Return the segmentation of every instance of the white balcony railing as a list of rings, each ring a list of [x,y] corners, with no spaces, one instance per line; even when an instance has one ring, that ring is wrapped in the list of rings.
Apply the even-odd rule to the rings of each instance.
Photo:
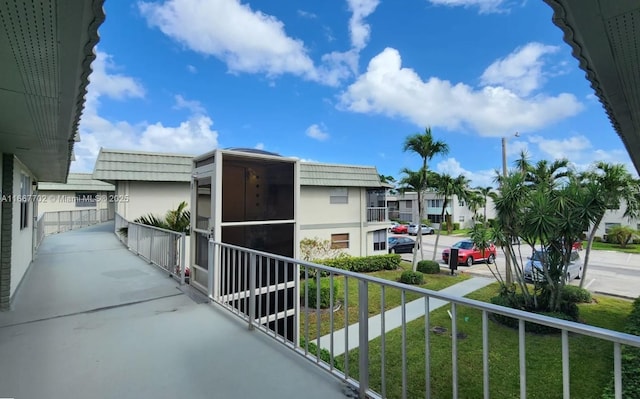
[[[114,215],[106,209],[85,209],[81,210],[61,211],[43,213],[38,219],[36,223],[37,235],[37,246],[41,242],[44,237],[51,234],[55,234],[80,228],[86,227],[113,219]]]
[[[183,284],[184,284],[187,273],[186,263],[186,234],[134,222],[128,221],[116,212],[115,217],[115,232],[121,242],[123,242],[130,250],[150,263],[158,267]]]
[[[560,329],[559,356],[561,360],[556,373],[564,398],[571,398],[571,387],[581,384],[581,376],[571,373],[570,346],[583,344],[582,336],[598,338],[598,346],[611,345],[611,371],[615,376],[615,398],[622,398],[621,347],[627,345],[640,348],[640,337],[437,292],[365,275],[217,242],[209,240],[209,253],[214,261],[208,287],[209,298],[247,322],[249,329],[257,329],[341,379],[358,391],[361,398],[403,397],[434,397],[433,386],[436,377],[442,393],[442,376],[448,374],[445,391],[447,396],[458,398],[460,385],[466,383],[459,373],[459,357],[467,354],[459,347],[459,332],[476,335],[480,348],[473,355],[477,365],[472,372],[482,374],[482,391],[474,393],[474,397],[489,399],[492,380],[490,369],[490,356],[501,358],[517,354],[519,369],[519,386],[512,392],[502,392],[503,397],[527,397],[529,388],[535,395],[536,383],[527,383],[528,370],[527,339],[525,324],[532,323]],[[450,344],[434,349],[450,351],[450,370],[436,369],[432,362],[433,350],[430,305],[444,300],[449,309]],[[517,329],[513,330],[513,342],[490,343],[490,317],[497,314],[516,319]],[[315,279],[315,294],[319,298],[322,284],[329,287],[329,309],[334,309],[339,302],[337,296],[342,297],[340,305],[345,312],[321,311],[319,302],[313,307],[303,307],[309,300],[309,283]],[[469,331],[462,314],[476,310],[481,320],[481,331]],[[418,370],[420,377],[415,376],[415,366],[408,358],[407,349],[417,345],[423,349]],[[398,297],[400,316],[394,321],[384,301]],[[417,308],[423,320],[419,325],[408,325]],[[277,323],[290,315],[290,309],[295,309],[295,323]],[[391,346],[397,350],[392,359],[387,357]],[[316,321],[324,319],[323,331]],[[300,302],[300,291],[305,294]],[[340,289],[334,295],[334,286]],[[291,328],[297,332],[291,335]]]
[[[387,208],[383,207],[368,207],[367,210],[367,222],[385,222],[389,220],[387,216]]]

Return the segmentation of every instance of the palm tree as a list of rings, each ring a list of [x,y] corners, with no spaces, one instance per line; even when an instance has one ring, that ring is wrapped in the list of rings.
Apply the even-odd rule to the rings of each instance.
[[[186,210],[188,205],[186,201],[184,201],[179,204],[177,208],[172,210],[168,210],[164,218],[157,217],[153,214],[148,214],[135,219],[134,222],[178,232],[183,232],[188,233],[190,228],[190,211]]]
[[[473,224],[472,227],[475,226],[477,218],[477,213],[481,206],[482,207],[487,198],[484,198],[480,192],[474,190],[469,192],[469,195],[466,201],[467,207],[473,214],[472,219]]]
[[[523,176],[526,176],[528,172],[529,172],[531,168],[530,157],[529,153],[525,150],[520,151],[520,156],[514,163],[516,167],[520,172]]]
[[[568,178],[571,174],[571,172],[568,168],[570,162],[565,158],[561,159],[558,159],[550,163],[546,160],[540,160],[534,165],[527,168],[527,172],[525,175],[525,180],[532,185],[535,186],[543,185],[549,188],[554,188],[564,179]]]
[[[449,152],[449,146],[444,141],[438,140],[434,140],[431,131],[431,127],[426,127],[423,134],[417,133],[407,137],[404,142],[403,150],[414,152],[422,158],[422,169],[420,169],[423,174],[423,190],[426,189],[428,177],[428,167],[427,163],[436,155],[447,155]],[[418,205],[421,210],[418,214],[419,220],[417,224],[420,226],[425,218],[424,215],[424,206]],[[422,243],[422,229],[418,228],[418,233],[415,240]]]
[[[482,196],[483,216],[483,221],[485,228],[487,225],[487,199],[492,191],[494,187],[488,186],[484,187],[476,187],[475,190]]]
[[[617,208],[623,200],[626,204],[624,216],[628,218],[637,218],[640,214],[640,181],[633,178],[633,176],[628,172],[623,164],[611,164],[604,162],[597,162],[591,170],[582,176],[585,180],[587,185],[587,189],[591,190],[593,195],[588,211],[596,213],[589,234],[584,258],[583,273],[583,277],[580,283],[580,287],[583,287],[588,266],[589,258],[594,238],[607,209]]]
[[[445,215],[447,205],[450,198],[454,195],[463,200],[467,200],[469,196],[469,179],[462,175],[454,178],[446,174],[439,175],[432,172],[432,183],[430,183],[430,187],[434,188],[437,195],[443,198],[443,203],[441,215],[441,226]],[[432,261],[435,260],[438,248],[439,240],[442,228],[440,228],[437,233]],[[452,223],[447,223],[447,228],[451,231]]]
[[[399,182],[399,191],[404,193],[409,191],[417,193],[418,199],[418,211],[419,215],[422,215],[423,202],[422,198],[425,184],[425,175],[422,170],[418,171],[413,171],[407,168],[403,168],[401,171],[402,176]],[[417,254],[419,249],[422,255],[422,249],[421,240],[416,239],[414,247],[412,263],[413,271],[417,271]],[[421,228],[418,228],[418,232],[417,237],[421,237]],[[417,224],[420,226],[421,222]]]

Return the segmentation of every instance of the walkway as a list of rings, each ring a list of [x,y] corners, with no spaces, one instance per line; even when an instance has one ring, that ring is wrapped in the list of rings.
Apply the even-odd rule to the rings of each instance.
[[[494,282],[496,279],[480,277],[474,277],[444,289],[438,292],[461,297],[484,287]],[[422,298],[413,301],[406,304],[406,323],[412,321],[424,316],[425,312],[425,300]],[[385,312],[385,333],[402,326],[402,307],[396,307]],[[333,348],[334,356],[339,356],[345,352],[345,346],[346,330],[342,329],[333,332]],[[381,336],[381,315],[370,317],[368,323],[369,341]],[[359,324],[356,323],[348,327],[348,335],[349,351],[357,348],[359,344]],[[429,312],[446,305],[450,303],[439,299],[431,298],[429,301]],[[331,350],[331,334],[320,337],[320,346],[325,349]]]
[[[284,398],[304,396],[311,399],[344,398],[343,385],[330,375],[260,332],[247,331],[246,325],[215,305],[198,304],[182,293],[174,280],[125,249],[115,238],[112,222],[47,237],[19,290],[12,311],[0,313],[0,397],[61,399],[72,398],[123,399],[132,398]]]

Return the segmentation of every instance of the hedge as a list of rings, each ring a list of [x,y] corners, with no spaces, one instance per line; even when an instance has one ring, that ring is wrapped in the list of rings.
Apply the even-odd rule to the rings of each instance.
[[[640,398],[640,348],[626,345],[623,345],[621,349],[622,365],[622,379],[623,383],[622,390],[622,398]],[[628,316],[625,328],[625,332],[631,334],[640,336],[640,297],[634,301],[631,313]],[[602,398],[605,399],[611,399],[615,398],[614,387],[615,376],[612,376],[611,381],[605,389]]]
[[[417,271],[418,271],[425,274],[439,274],[440,272],[440,266],[438,262],[430,260],[423,260],[418,262],[417,267]]]
[[[397,254],[387,254],[383,255],[376,255],[364,257],[341,257],[333,259],[317,260],[314,262],[316,263],[340,269],[347,270],[354,272],[366,273],[384,270],[395,270],[399,268],[401,260],[401,256]]]
[[[401,282],[405,284],[416,285],[420,285],[424,283],[424,276],[421,272],[405,271],[401,274],[400,281]]]
[[[308,287],[308,302],[307,307],[312,308],[317,308],[317,296],[318,292],[316,280],[315,278],[310,278],[306,283],[302,280],[302,288],[300,292],[303,304],[307,294],[305,292]],[[330,302],[331,298],[331,286],[329,278],[320,278],[320,303],[319,308],[324,309],[329,308],[331,304]],[[337,298],[338,285],[336,280],[333,281],[333,294],[334,304]]]
[[[562,296],[562,300],[572,303],[591,303],[592,299],[591,293],[587,290],[578,286],[569,285],[565,285],[563,289]]]

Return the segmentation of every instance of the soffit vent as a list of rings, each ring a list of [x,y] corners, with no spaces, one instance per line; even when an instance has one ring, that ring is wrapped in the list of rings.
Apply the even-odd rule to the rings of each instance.
[[[609,38],[611,47],[616,64],[626,102],[631,113],[631,118],[634,122],[636,130],[640,130],[640,9],[636,9],[611,17],[606,20],[607,34]]]
[[[57,127],[57,99],[59,91],[58,84],[59,80],[57,71],[58,59],[56,16],[56,0],[1,0],[4,4],[0,13],[0,21],[7,35],[15,61],[20,71],[25,97],[40,143],[46,147],[55,147],[55,134]]]

